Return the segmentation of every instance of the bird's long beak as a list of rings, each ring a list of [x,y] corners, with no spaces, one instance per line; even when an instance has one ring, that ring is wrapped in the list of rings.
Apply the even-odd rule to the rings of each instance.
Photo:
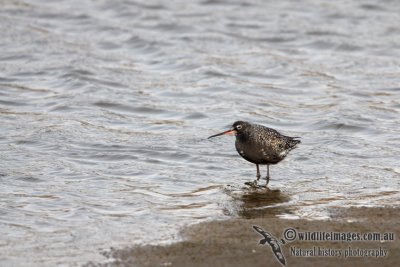
[[[236,130],[232,128],[228,130],[217,134],[213,135],[209,137],[208,138],[208,139],[219,136],[228,134],[229,135],[234,135],[236,132]]]

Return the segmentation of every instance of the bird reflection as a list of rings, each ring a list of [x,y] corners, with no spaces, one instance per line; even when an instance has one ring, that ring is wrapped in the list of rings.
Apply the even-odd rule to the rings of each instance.
[[[233,202],[230,211],[226,210],[226,212],[231,214],[235,213],[241,217],[248,219],[253,218],[266,217],[270,217],[275,216],[280,214],[284,214],[293,213],[291,209],[286,205],[278,205],[281,204],[288,203],[290,199],[288,195],[277,189],[262,188],[252,189],[251,188],[244,191],[242,191],[242,194],[235,195],[232,190],[230,195],[233,197]]]

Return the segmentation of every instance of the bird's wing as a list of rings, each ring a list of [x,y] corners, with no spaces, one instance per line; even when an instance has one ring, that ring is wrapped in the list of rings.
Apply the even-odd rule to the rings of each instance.
[[[261,228],[255,225],[253,225],[253,229],[265,238],[267,238],[266,233],[268,234],[270,234],[266,232]]]
[[[275,256],[278,260],[279,261],[284,265],[286,265],[286,261],[281,249],[281,248],[277,239],[273,238],[275,239],[268,242],[271,247],[272,250]]]

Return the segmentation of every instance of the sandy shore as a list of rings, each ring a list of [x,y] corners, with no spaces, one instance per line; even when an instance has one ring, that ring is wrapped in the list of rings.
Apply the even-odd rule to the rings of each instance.
[[[265,216],[261,218],[245,219],[234,219],[226,221],[214,221],[191,226],[181,231],[185,241],[165,246],[143,246],[111,251],[107,256],[115,259],[102,266],[234,266],[283,266],[274,255],[269,244],[261,245],[257,244],[262,237],[251,226],[256,225],[275,236],[279,240],[285,260],[286,266],[397,266],[400,262],[400,243],[398,239],[400,232],[400,209],[388,207],[378,208],[338,208],[331,211],[332,216],[331,220],[293,220],[281,219],[274,216]],[[337,232],[346,234],[346,237],[355,233],[362,234],[372,232],[384,234],[390,233],[385,238],[390,239],[394,237],[394,241],[306,241],[297,239],[293,241],[284,240],[286,244],[282,244],[284,230],[289,228],[296,229],[298,238],[300,232],[329,232]]]

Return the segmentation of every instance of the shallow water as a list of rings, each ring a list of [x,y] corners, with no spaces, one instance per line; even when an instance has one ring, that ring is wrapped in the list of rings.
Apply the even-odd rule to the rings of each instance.
[[[400,2],[394,1],[292,1],[183,1],[73,1],[7,0],[0,3],[0,125],[2,133],[0,137],[0,262],[2,266],[76,266],[89,261],[103,261],[100,250],[137,244],[170,242],[179,239],[177,232],[183,225],[214,219],[263,216],[269,214],[286,217],[327,218],[331,206],[400,205],[400,134]],[[244,182],[254,180],[255,166],[243,160],[235,151],[233,137],[205,138],[223,130],[238,118],[274,127],[287,135],[302,136],[302,144],[281,163],[271,167],[270,193],[264,195],[244,188]]]

